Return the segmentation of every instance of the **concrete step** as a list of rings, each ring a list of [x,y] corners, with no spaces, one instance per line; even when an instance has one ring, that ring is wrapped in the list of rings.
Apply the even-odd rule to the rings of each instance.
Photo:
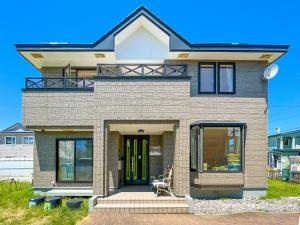
[[[145,199],[116,199],[98,198],[97,200],[97,204],[185,204],[186,202],[186,200],[182,198],[177,198],[173,199],[171,198],[167,198]]]
[[[81,197],[85,196],[86,197],[93,196],[93,190],[89,188],[76,188],[78,189],[70,188],[55,188],[46,192],[46,195],[51,196],[79,196]]]
[[[189,208],[187,204],[185,203],[171,203],[173,204],[167,203],[162,204],[156,203],[146,203],[136,204],[132,203],[128,204],[123,203],[119,204],[115,203],[108,203],[104,204],[102,203],[98,203],[94,208],[94,212],[99,213],[108,213],[106,212],[115,213],[122,213],[143,214],[164,214],[168,213],[177,214],[185,214],[189,213]]]

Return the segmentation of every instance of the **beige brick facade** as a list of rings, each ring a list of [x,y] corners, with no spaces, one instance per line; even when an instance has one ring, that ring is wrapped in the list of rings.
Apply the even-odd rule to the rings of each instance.
[[[190,183],[202,186],[208,185],[220,187],[225,184],[230,185],[240,185],[246,188],[257,188],[262,189],[266,187],[267,143],[267,82],[262,80],[262,73],[266,66],[265,62],[254,62],[240,61],[236,62],[236,94],[228,95],[198,95],[198,61],[188,61],[188,74],[192,79],[165,79],[157,78],[141,79],[137,78],[133,79],[96,79],[94,91],[23,91],[23,123],[27,126],[33,128],[72,127],[80,128],[85,127],[92,127],[93,132],[83,135],[94,136],[93,169],[93,182],[94,194],[101,195],[106,195],[109,188],[117,188],[122,182],[122,176],[118,171],[118,161],[120,154],[122,135],[109,131],[108,121],[127,121],[127,123],[143,121],[151,123],[156,122],[172,121],[175,125],[174,132],[165,132],[158,138],[163,153],[161,157],[150,164],[152,173],[156,174],[170,162],[174,163],[174,191],[182,195],[190,194]],[[231,174],[218,174],[192,173],[190,178],[189,132],[191,123],[199,120],[233,120],[247,123],[247,131],[245,151],[245,171],[232,176]],[[48,186],[55,178],[55,158],[53,154],[48,156],[49,152],[55,152],[55,137],[59,137],[61,133],[46,133],[36,132],[35,164],[34,181],[34,186]],[[78,137],[84,133],[76,133]],[[161,167],[156,164],[159,160]]]

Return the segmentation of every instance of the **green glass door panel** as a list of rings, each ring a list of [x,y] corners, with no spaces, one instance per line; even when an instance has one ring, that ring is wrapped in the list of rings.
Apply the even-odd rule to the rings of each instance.
[[[126,144],[126,180],[130,180],[131,176],[131,172],[130,159],[131,154],[130,153],[131,148],[130,147],[130,139],[127,139]]]
[[[144,180],[145,181],[147,177],[146,178],[147,166],[147,142],[149,142],[145,139],[143,139],[142,144],[142,180]]]
[[[125,157],[125,178],[126,184],[147,184],[149,179],[148,165],[149,159],[149,136],[142,135],[138,136],[137,135],[135,136],[124,136],[124,141],[125,145],[124,149]]]
[[[138,140],[136,139],[134,139],[134,153],[133,160],[134,158],[133,162],[134,166],[133,167],[134,179],[136,182],[137,178],[137,171],[138,167],[137,169],[138,163],[137,153],[138,154],[137,152],[138,148],[137,150],[138,146]]]

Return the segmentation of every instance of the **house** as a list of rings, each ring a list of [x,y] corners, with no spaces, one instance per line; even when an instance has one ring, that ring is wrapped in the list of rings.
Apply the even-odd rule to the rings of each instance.
[[[17,123],[1,131],[0,132],[0,176],[5,177],[32,177],[33,169],[33,153],[34,133],[30,130],[19,123]]]
[[[99,199],[108,197],[115,191],[124,187],[128,190],[137,191],[150,183],[156,175],[162,174],[165,167],[170,164],[174,165],[172,185],[176,196],[209,197],[232,196],[236,197],[259,196],[266,194],[267,182],[267,110],[268,82],[262,78],[265,68],[287,52],[288,45],[260,45],[229,43],[224,44],[190,43],[146,8],[142,6],[137,9],[95,42],[91,44],[74,44],[60,43],[38,44],[16,44],[17,51],[41,72],[41,77],[26,78],[26,85],[23,90],[23,124],[34,131],[35,136],[34,157],[34,177],[33,184],[36,191],[53,191],[69,187],[69,193],[79,193],[84,190]]]
[[[300,156],[300,129],[294,129],[282,132],[280,132],[280,129],[276,129],[276,133],[271,135],[270,134],[268,138],[269,156],[269,165],[273,168],[280,170],[289,168],[289,157],[294,156]]]

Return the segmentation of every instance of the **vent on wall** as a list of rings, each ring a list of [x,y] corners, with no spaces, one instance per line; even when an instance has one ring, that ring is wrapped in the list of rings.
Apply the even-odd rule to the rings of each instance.
[[[38,53],[31,53],[31,56],[34,58],[44,58],[42,54]]]
[[[95,53],[94,56],[95,54],[95,58],[105,58],[105,55],[102,53]]]
[[[184,58],[185,59],[189,57],[189,54],[187,53],[180,53],[182,54],[178,54],[178,58]]]
[[[267,60],[271,58],[272,56],[272,54],[264,54],[260,56],[260,59]]]

